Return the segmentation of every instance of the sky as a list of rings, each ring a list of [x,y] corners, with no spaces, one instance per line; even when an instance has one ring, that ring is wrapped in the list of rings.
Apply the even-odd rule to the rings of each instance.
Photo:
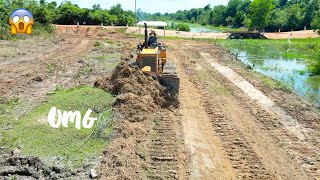
[[[209,4],[213,7],[214,6],[224,4],[222,5],[227,5],[228,0],[136,0],[137,2],[137,9],[140,8],[145,12],[154,13],[159,12],[164,13],[169,12],[167,13],[172,13],[177,11],[179,10],[183,10],[187,9],[188,10],[194,8],[202,8]],[[118,4],[116,3],[120,3],[125,10],[130,10],[134,11],[135,7],[135,0],[80,0],[69,0],[72,2],[79,5],[80,7],[85,8],[91,8],[93,4],[100,4],[103,9],[108,9],[112,6]],[[50,1],[48,2],[55,1],[59,4],[65,0],[47,0]]]

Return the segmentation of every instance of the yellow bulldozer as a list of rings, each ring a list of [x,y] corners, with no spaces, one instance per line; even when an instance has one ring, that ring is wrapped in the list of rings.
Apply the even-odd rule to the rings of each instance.
[[[148,44],[148,22],[142,22],[144,26],[144,41],[141,40],[138,44],[137,48],[137,52],[136,65],[145,73],[149,73],[157,76],[160,82],[164,86],[169,90],[171,90],[175,93],[179,94],[179,88],[180,80],[176,72],[176,65],[172,62],[168,62],[167,57],[165,45],[162,43],[158,42],[151,45]],[[157,26],[162,25],[162,23],[152,22],[153,26]],[[164,28],[164,33],[165,31],[165,25]]]

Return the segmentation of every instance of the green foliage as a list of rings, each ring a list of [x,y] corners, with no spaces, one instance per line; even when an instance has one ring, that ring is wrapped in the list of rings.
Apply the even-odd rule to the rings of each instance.
[[[250,14],[251,19],[251,23],[250,26],[256,28],[260,29],[264,29],[268,22],[268,19],[269,15],[273,9],[274,8],[273,1],[274,0],[253,0],[253,1],[250,6],[251,10],[251,16]]]
[[[222,5],[218,5],[220,6],[216,6],[214,7],[212,12],[213,12],[214,19],[213,20],[213,25],[217,26],[224,25],[225,25],[225,17],[226,7]]]
[[[66,3],[62,3],[56,10],[56,17],[54,20],[55,23],[62,24],[77,24],[79,21],[79,24],[96,25],[101,25],[99,24],[108,25],[116,25],[120,26],[133,25],[135,21],[135,14],[131,11],[127,11],[123,10],[120,4],[112,6],[110,10],[103,10],[99,4],[94,4],[92,9],[85,9],[81,8],[76,5],[68,1]]]
[[[99,4],[94,4],[92,9],[81,8],[77,5],[69,1],[63,1],[57,8],[57,4],[55,1],[48,3],[44,0],[39,1],[33,0],[26,0],[22,1],[14,0],[0,0],[0,39],[13,39],[18,37],[10,35],[9,17],[13,10],[20,8],[25,8],[31,11],[35,19],[35,25],[33,29],[35,33],[32,34],[37,35],[44,33],[44,34],[53,32],[52,23],[61,24],[77,24],[78,22],[81,24],[95,25],[99,25],[103,23],[105,25],[118,25],[120,26],[133,25],[135,21],[135,14],[131,11],[127,11],[123,10],[120,4],[115,5],[109,10],[105,10],[101,8]]]
[[[311,73],[315,75],[320,75],[320,44],[316,44],[314,47],[309,50],[312,53],[317,55],[315,59],[311,60],[309,65],[308,68]]]
[[[27,0],[23,1],[13,0],[0,0],[0,39],[9,39],[24,38],[24,36],[14,36],[10,34],[9,18],[11,13],[16,9],[21,8],[25,8],[29,10],[30,10],[34,17],[36,23],[34,24],[33,31],[33,35],[40,35],[48,33],[51,33],[53,30],[51,26],[54,15],[54,11],[53,10],[55,7],[56,3],[47,3],[43,0],[39,2],[34,0]]]
[[[320,29],[320,12],[317,12],[314,16],[313,21],[312,19],[311,25],[312,29]]]
[[[96,41],[94,44],[94,47],[99,47],[103,45],[100,41]]]
[[[190,29],[189,25],[182,23],[181,24],[177,24],[175,28],[180,31],[184,31],[189,32],[190,30]]]
[[[298,4],[294,4],[296,5],[292,5],[289,9],[288,7],[288,22],[287,24],[288,30],[296,30],[303,29],[304,24],[303,21],[303,14],[302,10]]]
[[[282,30],[280,31],[303,30],[305,26],[308,29],[312,28],[314,29],[319,28],[320,20],[320,0],[253,0],[255,1],[247,0],[230,0],[227,5],[219,5],[214,7],[206,6],[203,8],[195,8],[188,10],[180,10],[175,13],[164,13],[166,14],[156,13],[152,14],[143,12],[140,8],[138,11],[138,20],[150,20],[173,21],[193,23],[197,24],[215,26],[227,26],[235,28],[244,27],[255,27],[259,30],[274,31]]]
[[[215,24],[214,23],[214,13],[212,10],[209,14],[208,20],[208,24],[211,25]]]
[[[69,1],[65,2],[67,3],[63,3],[57,8],[56,13],[55,23],[62,24],[75,24],[80,21],[81,18],[85,11],[86,10],[82,9],[76,5],[73,4]]]

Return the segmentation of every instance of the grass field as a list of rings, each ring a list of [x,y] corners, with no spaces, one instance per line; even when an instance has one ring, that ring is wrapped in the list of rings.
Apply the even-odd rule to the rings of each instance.
[[[175,22],[173,23],[177,24],[181,23],[186,24],[191,28],[195,30],[199,29],[199,32],[203,29],[207,31],[219,32],[234,31],[240,31],[244,29],[240,28],[235,28],[224,26],[218,26],[206,25],[202,25],[197,23],[193,23],[181,22],[177,21],[179,22]],[[168,23],[167,21],[168,25],[169,26],[174,22],[170,21]]]
[[[92,160],[103,150],[108,143],[109,137],[112,132],[112,129],[109,122],[111,117],[110,104],[113,99],[112,95],[100,89],[84,86],[86,87],[77,87],[67,90],[57,89],[49,95],[48,101],[37,107],[20,119],[14,119],[15,114],[13,114],[19,106],[23,106],[23,102],[20,102],[19,99],[13,99],[1,104],[2,113],[0,116],[0,123],[2,128],[0,129],[1,135],[0,144],[2,144],[2,151],[17,148],[21,150],[24,155],[39,156],[48,163],[56,163],[57,159],[66,166],[71,167],[76,167]],[[62,126],[56,129],[50,126],[47,121],[48,112],[53,106],[63,111],[81,111],[81,120],[89,108],[97,112],[92,113],[90,117],[99,117],[100,113],[104,113],[103,117],[99,121],[95,121],[95,125],[90,129],[81,128],[81,130],[75,129],[75,124],[70,122],[67,128]]]

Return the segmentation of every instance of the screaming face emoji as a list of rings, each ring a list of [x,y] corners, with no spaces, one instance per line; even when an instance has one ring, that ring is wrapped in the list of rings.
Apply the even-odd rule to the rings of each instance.
[[[20,33],[32,34],[32,26],[34,22],[34,19],[32,15],[28,10],[24,9],[16,9],[11,15],[9,21],[9,23],[11,27],[11,33],[15,35],[15,34]]]

